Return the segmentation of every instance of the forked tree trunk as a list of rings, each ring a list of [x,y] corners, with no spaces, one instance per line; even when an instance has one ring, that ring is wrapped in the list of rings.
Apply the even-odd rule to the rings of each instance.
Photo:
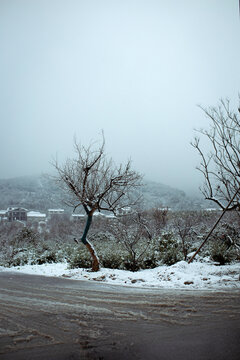
[[[92,271],[97,272],[95,271],[99,271],[100,267],[99,260],[96,253],[94,248],[91,244],[87,239],[87,234],[91,224],[92,220],[93,212],[89,211],[86,210],[87,214],[88,215],[86,224],[83,235],[81,239],[82,243],[86,246],[92,258]]]

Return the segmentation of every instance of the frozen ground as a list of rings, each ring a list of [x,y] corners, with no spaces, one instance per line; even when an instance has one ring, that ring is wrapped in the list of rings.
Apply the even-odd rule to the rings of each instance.
[[[92,272],[87,269],[69,269],[67,263],[48,264],[38,265],[30,265],[8,268],[0,267],[0,271],[9,272],[15,271],[21,273],[68,278],[78,280],[84,280],[102,282],[110,284],[125,285],[135,287],[173,289],[197,289],[201,290],[212,289],[232,289],[236,288],[240,289],[240,262],[230,265],[218,266],[210,261],[206,258],[199,260],[187,265],[187,262],[181,261],[171,266],[160,266],[154,269],[144,270],[136,272],[103,268],[98,272]]]

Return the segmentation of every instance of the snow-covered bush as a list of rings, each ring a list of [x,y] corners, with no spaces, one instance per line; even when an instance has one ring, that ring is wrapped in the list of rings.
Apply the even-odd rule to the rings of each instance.
[[[233,248],[229,248],[223,241],[219,240],[214,240],[216,241],[212,241],[210,245],[210,256],[213,261],[217,262],[221,265],[226,265],[224,264],[230,263],[236,258],[236,254]]]
[[[27,227],[23,227],[16,235],[13,240],[13,244],[16,246],[18,246],[22,244],[33,244],[33,245],[37,244],[40,238],[38,232],[32,229]]]
[[[182,260],[183,256],[181,253],[179,244],[175,238],[173,233],[169,232],[162,234],[162,235],[160,239],[159,246],[158,251],[159,249],[159,258],[163,264],[170,265],[172,265],[181,260]]]
[[[55,242],[39,240],[37,244],[28,243],[24,243],[23,246],[16,246],[16,242],[12,245],[8,245],[1,249],[0,264],[2,266],[10,267],[13,266],[18,266],[28,264],[39,264],[59,262],[67,260],[71,254],[71,250],[69,250],[69,246],[63,243],[55,243]]]
[[[79,246],[78,248],[74,248],[74,250],[70,256],[69,255],[68,260],[69,268],[73,269],[74,268],[91,268],[91,259],[87,250],[86,250],[84,246]]]
[[[28,264],[29,260],[29,254],[26,248],[20,248],[16,250],[12,247],[10,246],[7,250],[6,248],[4,253],[2,253],[0,265],[8,267],[15,266],[19,266]]]
[[[150,248],[142,261],[141,266],[142,269],[151,269],[156,267],[160,265],[161,261],[160,259],[160,255],[159,251],[158,251],[154,248]]]
[[[233,224],[223,223],[211,238],[209,245],[209,253],[211,258],[215,261],[222,265],[232,262],[234,260],[240,259],[240,239],[239,241],[240,236],[239,232]]]
[[[124,265],[125,258],[124,257],[120,252],[114,251],[115,252],[101,254],[99,253],[100,262],[101,266],[105,268],[118,269],[123,269],[125,268]]]

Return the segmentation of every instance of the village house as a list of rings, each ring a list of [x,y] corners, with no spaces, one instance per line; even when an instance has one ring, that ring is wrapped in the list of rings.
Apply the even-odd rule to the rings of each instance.
[[[27,214],[28,210],[24,208],[18,207],[9,207],[7,210],[6,215],[8,219],[9,222],[16,221],[14,220],[23,221],[27,221]]]
[[[46,214],[38,211],[28,211],[27,209],[19,207],[10,207],[6,210],[0,210],[0,221],[7,221],[11,222],[16,221],[24,221],[22,222],[32,221],[36,220],[37,222],[46,221]]]
[[[53,216],[58,215],[56,216],[63,215],[64,215],[64,209],[48,209],[48,217],[51,218]]]

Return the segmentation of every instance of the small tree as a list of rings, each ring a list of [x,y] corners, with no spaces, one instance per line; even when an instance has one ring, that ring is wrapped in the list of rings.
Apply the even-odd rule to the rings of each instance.
[[[198,169],[204,176],[205,181],[201,190],[206,199],[216,203],[220,208],[224,210],[227,204],[238,190],[240,186],[240,115],[239,117],[240,107],[236,113],[230,109],[230,100],[221,100],[217,107],[201,108],[209,119],[211,120],[210,128],[206,130],[202,129],[198,132],[207,138],[211,146],[211,150],[209,154],[205,154],[200,144],[200,139],[196,137],[192,144],[197,150],[202,158]],[[240,193],[238,193],[233,200],[227,210],[240,209]],[[239,97],[239,105],[240,103],[240,95]]]
[[[150,219],[150,221],[149,221],[152,226],[152,232],[155,236],[155,237],[159,236],[165,227],[166,227],[168,220],[169,217],[168,208],[164,208],[156,207],[149,210],[146,215],[149,215]]]
[[[105,153],[105,143],[103,135],[102,143],[100,147],[96,149],[93,143],[86,147],[80,145],[74,142],[74,147],[76,154],[76,158],[67,160],[64,165],[60,166],[56,160],[54,165],[58,173],[58,180],[64,185],[70,196],[68,204],[74,207],[74,211],[79,206],[83,207],[87,215],[86,225],[81,239],[82,243],[87,247],[93,259],[92,270],[99,271],[99,260],[93,247],[87,239],[87,234],[91,225],[93,214],[97,211],[108,211],[116,214],[122,207],[131,206],[137,201],[135,196],[135,201],[131,199],[131,193],[140,185],[141,175],[131,169],[131,164],[129,160],[125,165],[116,166],[113,163],[111,159],[107,159]]]
[[[128,264],[126,261],[125,265],[127,269],[133,271],[137,271],[143,258],[147,251],[152,240],[152,234],[148,227],[148,223],[143,217],[141,212],[137,211],[133,214],[120,217],[117,222],[111,226],[111,231],[118,243],[120,243],[127,252],[128,254]]]
[[[173,224],[176,232],[180,239],[181,243],[181,247],[185,262],[187,259],[188,251],[195,236],[196,236],[195,227],[198,223],[199,214],[195,212],[191,212],[187,211],[188,212],[181,212],[177,213],[173,221]]]

